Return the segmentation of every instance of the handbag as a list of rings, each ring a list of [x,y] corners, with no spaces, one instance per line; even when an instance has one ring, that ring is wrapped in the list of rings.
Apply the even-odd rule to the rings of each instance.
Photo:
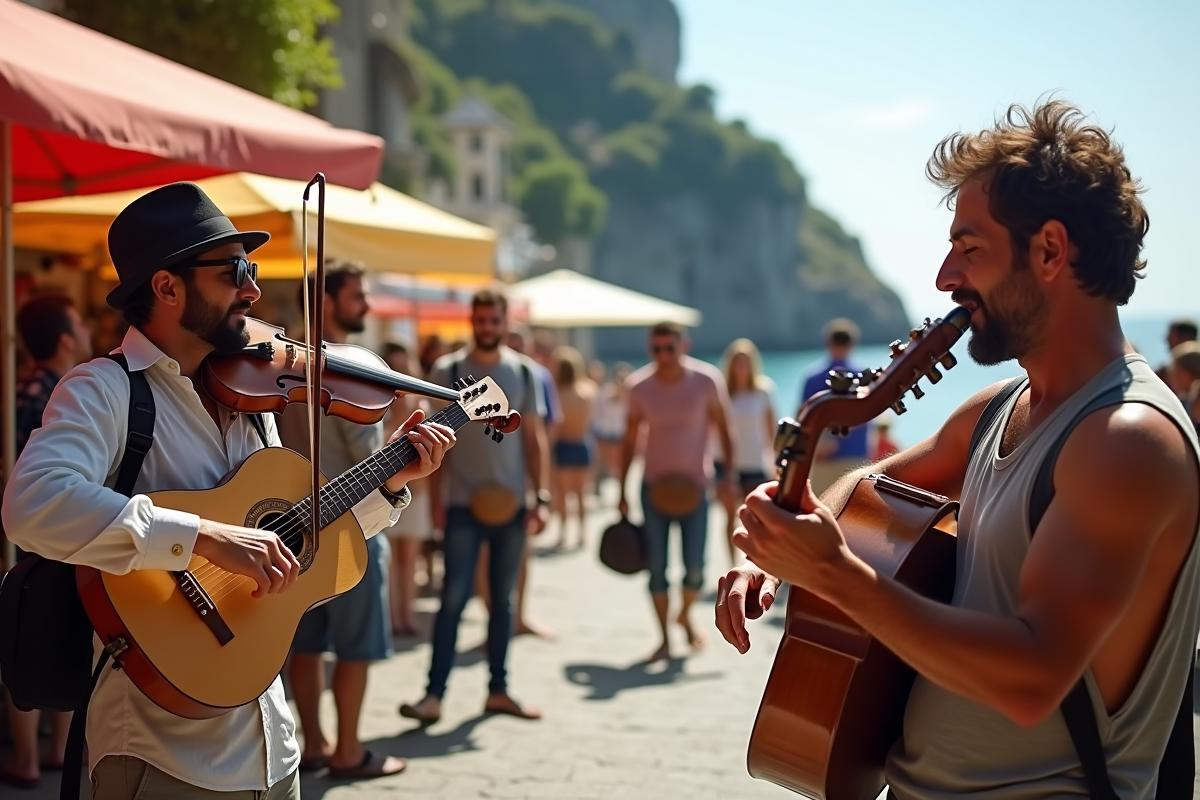
[[[647,568],[647,549],[645,533],[642,527],[634,524],[627,517],[622,517],[619,521],[607,528],[602,535],[599,548],[599,556],[601,563],[620,574],[633,575]]]

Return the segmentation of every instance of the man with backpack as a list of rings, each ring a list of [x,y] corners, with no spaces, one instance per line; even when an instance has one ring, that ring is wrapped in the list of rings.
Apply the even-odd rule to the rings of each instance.
[[[69,298],[58,293],[35,296],[23,305],[16,316],[17,329],[24,347],[34,361],[33,369],[16,383],[16,444],[18,456],[36,428],[41,427],[43,413],[53,390],[64,374],[92,357],[91,333]],[[71,712],[53,713],[53,733],[49,756],[44,762],[39,756],[38,739],[39,711],[19,711],[10,698],[8,704],[8,723],[13,742],[13,756],[10,764],[0,765],[0,782],[19,788],[32,788],[39,785],[41,770],[62,768]]]
[[[5,529],[16,544],[45,558],[122,574],[138,569],[185,570],[193,553],[256,583],[255,597],[287,590],[300,574],[299,561],[274,533],[224,524],[153,504],[147,491],[210,489],[254,451],[279,442],[272,418],[238,413],[216,404],[198,383],[202,362],[212,352],[236,352],[247,344],[246,314],[261,294],[255,281],[257,268],[246,256],[270,238],[266,232],[239,232],[196,184],[178,183],[159,188],[134,201],[117,216],[109,230],[109,250],[121,283],[106,298],[131,324],[118,357],[98,359],[76,368],[62,379],[46,409],[43,424],[23,452],[7,485],[3,509]],[[207,720],[183,719],[163,710],[133,686],[124,671],[103,669],[91,696],[86,729],[94,800],[158,800],[162,798],[299,798],[298,751],[294,721],[278,678],[257,701]],[[353,507],[365,535],[372,536],[395,522],[408,497],[406,482],[436,470],[454,434],[414,414],[392,438],[406,432],[422,456]],[[127,497],[113,490],[129,451],[145,443],[130,437],[130,398],[136,384],[148,387],[153,440]]]
[[[750,647],[745,621],[769,607],[781,580],[801,586],[837,607],[917,671],[900,738],[887,758],[886,777],[895,798],[1190,798],[1194,773],[1191,701],[1195,645],[1200,624],[1200,510],[1197,436],[1179,401],[1124,338],[1117,311],[1131,295],[1146,263],[1139,258],[1149,219],[1119,145],[1068,103],[1052,100],[1030,111],[1015,105],[991,130],[948,137],[936,148],[926,172],[953,202],[952,245],[936,279],[938,287],[971,313],[970,355],[982,365],[1017,359],[1027,375],[983,390],[958,408],[933,437],[868,469],[959,501],[956,589],[950,605],[935,603],[878,574],[849,549],[835,518],[868,468],[843,477],[819,500],[810,492],[798,515],[773,504],[778,487],[767,483],[748,497],[734,540],[753,563],[734,569],[719,583],[717,627],[741,653]]]

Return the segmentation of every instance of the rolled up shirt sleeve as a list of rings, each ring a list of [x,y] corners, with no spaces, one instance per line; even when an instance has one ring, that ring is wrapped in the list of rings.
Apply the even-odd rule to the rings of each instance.
[[[127,497],[104,485],[113,481],[123,453],[127,424],[128,384],[118,365],[100,360],[77,367],[58,384],[45,411],[42,427],[34,431],[16,464],[4,493],[3,522],[7,535],[17,546],[50,559],[89,566],[118,575],[144,568],[172,570],[187,568],[201,520],[197,515],[155,506],[146,494]]]

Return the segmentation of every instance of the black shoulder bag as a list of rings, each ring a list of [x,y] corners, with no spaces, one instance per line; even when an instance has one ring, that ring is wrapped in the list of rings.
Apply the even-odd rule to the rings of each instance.
[[[1085,681],[1081,678],[1064,699],[1060,708],[1083,769],[1089,794],[1093,800],[1118,800],[1109,775],[1098,726]],[[1192,797],[1195,772],[1195,760],[1193,723],[1194,663],[1189,665],[1188,675],[1180,705],[1164,754],[1159,764],[1156,800],[1175,800]],[[1055,495],[1053,476],[1058,456],[1074,428],[1093,411],[1122,402],[1121,389],[1114,389],[1099,396],[1078,413],[1055,442],[1040,466],[1032,489],[1028,520],[1032,536]],[[1004,387],[986,406],[972,433],[968,458],[972,461],[983,436],[1006,404],[1025,385],[1025,378],[1016,378]]]
[[[105,650],[93,669],[93,628],[77,593],[74,565],[47,559],[28,553],[6,575],[0,587],[0,672],[15,706],[21,710],[74,711],[67,742],[60,791],[61,800],[77,796],[80,783],[86,718],[90,697],[110,654]],[[128,375],[130,386],[127,442],[113,490],[130,497],[145,457],[152,447],[155,416],[154,396],[143,371],[130,372],[124,354],[108,354]]]

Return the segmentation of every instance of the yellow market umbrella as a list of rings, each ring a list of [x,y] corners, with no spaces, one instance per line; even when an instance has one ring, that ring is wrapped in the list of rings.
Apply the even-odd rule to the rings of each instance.
[[[326,255],[361,262],[372,271],[436,276],[452,281],[492,275],[496,233],[489,228],[464,220],[376,182],[363,192],[329,184],[326,199]],[[196,181],[212,199],[240,229],[268,230],[273,239],[253,254],[263,278],[298,278],[302,276],[300,215],[303,182],[247,174],[243,172]],[[111,220],[131,201],[151,190],[147,189],[19,203],[13,206],[14,241],[16,246],[90,256],[106,279],[115,280],[115,273],[107,256],[106,237]],[[310,202],[309,249],[314,254],[316,202]]]

